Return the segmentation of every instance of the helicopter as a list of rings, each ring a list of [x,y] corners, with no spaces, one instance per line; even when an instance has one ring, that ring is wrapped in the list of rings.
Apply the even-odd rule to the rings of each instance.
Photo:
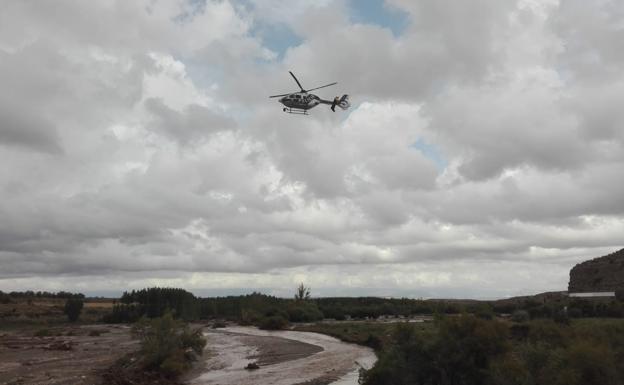
[[[296,114],[308,115],[308,110],[313,108],[320,104],[331,105],[330,109],[335,112],[335,107],[337,106],[344,110],[348,109],[350,107],[349,96],[346,94],[341,97],[336,96],[333,100],[325,100],[308,92],[315,90],[335,85],[338,83],[336,82],[306,90],[302,86],[291,70],[289,72],[301,90],[297,92],[269,96],[269,98],[275,98],[280,97],[279,102],[284,105],[283,111],[287,113]]]

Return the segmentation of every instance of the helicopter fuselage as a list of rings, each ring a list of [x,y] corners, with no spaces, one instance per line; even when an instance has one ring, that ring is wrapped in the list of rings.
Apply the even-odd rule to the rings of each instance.
[[[296,109],[304,110],[308,110],[315,107],[321,103],[321,99],[317,96],[313,94],[300,92],[298,93],[293,93],[283,97],[279,101],[280,103],[289,108]]]

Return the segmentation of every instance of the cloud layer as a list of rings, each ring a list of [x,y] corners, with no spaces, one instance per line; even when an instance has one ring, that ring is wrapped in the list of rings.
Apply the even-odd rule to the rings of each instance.
[[[0,5],[0,156],[0,175],[0,290],[63,289],[100,293],[152,285],[175,285],[206,294],[252,289],[287,296],[300,281],[310,284],[317,295],[467,296],[481,298],[566,289],[568,271],[576,262],[621,248],[624,231],[624,140],[621,101],[624,96],[622,6],[618,1],[478,1],[470,3],[388,0],[382,5],[409,22],[399,35],[383,24],[357,22],[350,16],[358,2],[302,2],[286,9],[279,1],[109,1],[95,3],[8,1]],[[306,88],[339,80],[339,86],[317,91],[324,99],[343,92],[352,95],[353,109],[336,114],[320,106],[308,117],[286,115],[268,95],[297,88],[286,71],[294,70]],[[291,37],[275,40],[262,29],[270,24]],[[284,41],[298,42],[274,51]]]

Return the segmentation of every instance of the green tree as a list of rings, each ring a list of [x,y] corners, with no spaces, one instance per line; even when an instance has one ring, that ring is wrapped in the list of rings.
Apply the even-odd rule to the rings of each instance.
[[[310,288],[305,286],[302,282],[298,287],[294,297],[296,301],[302,301],[309,300],[310,298]]]
[[[83,300],[78,298],[69,298],[66,302],[64,308],[64,314],[66,314],[70,322],[74,322],[78,320],[80,314],[83,307]]]

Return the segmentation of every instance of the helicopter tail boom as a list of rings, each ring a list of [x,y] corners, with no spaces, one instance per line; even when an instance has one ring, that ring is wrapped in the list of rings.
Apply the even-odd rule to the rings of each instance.
[[[331,105],[331,110],[335,112],[335,110],[336,106],[340,107],[343,111],[344,110],[348,109],[351,105],[349,101],[349,96],[346,94],[339,98],[337,95],[333,100],[333,101],[324,100],[320,100],[321,103]]]

